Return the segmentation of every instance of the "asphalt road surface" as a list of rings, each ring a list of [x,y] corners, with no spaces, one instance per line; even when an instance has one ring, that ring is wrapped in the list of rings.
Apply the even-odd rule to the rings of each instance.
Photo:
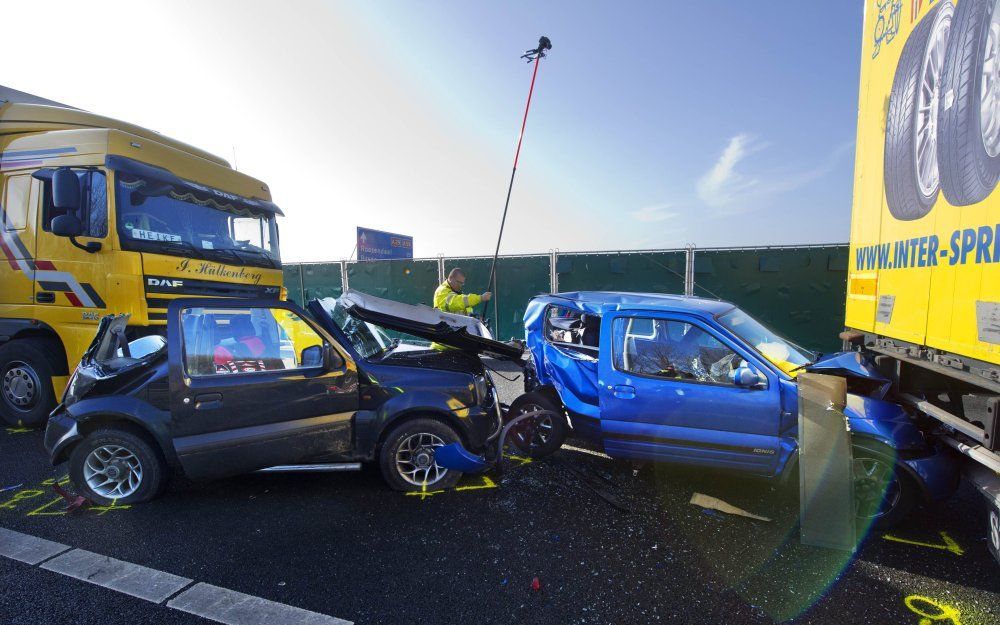
[[[1000,622],[1000,568],[986,551],[984,503],[967,485],[945,505],[924,507],[888,534],[869,534],[854,554],[803,546],[797,541],[796,502],[764,482],[729,474],[620,463],[585,450],[566,448],[542,462],[510,461],[503,479],[468,475],[455,490],[407,496],[387,489],[375,469],[339,474],[257,474],[202,484],[175,482],[160,500],[132,507],[86,508],[68,512],[50,483],[64,479],[66,468],[47,465],[40,431],[0,430],[0,624],[61,624],[210,623],[206,617],[229,623],[483,624],[488,623],[847,623],[991,625]],[[687,503],[698,491],[773,520],[766,522],[711,512]],[[520,389],[517,381],[504,384],[507,401]]]

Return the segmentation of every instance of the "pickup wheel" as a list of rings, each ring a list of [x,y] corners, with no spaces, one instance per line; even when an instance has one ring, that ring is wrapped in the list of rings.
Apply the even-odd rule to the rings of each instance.
[[[390,487],[396,490],[413,492],[427,490],[439,490],[454,487],[463,473],[441,467],[434,460],[435,448],[460,441],[459,435],[452,427],[442,421],[431,418],[421,418],[405,422],[394,428],[387,436],[379,452],[379,463],[383,477]]]
[[[42,427],[55,405],[55,396],[52,384],[54,369],[49,355],[53,350],[51,342],[38,338],[16,339],[0,345],[0,418],[9,425],[23,427]]]
[[[943,0],[925,16],[908,37],[897,65],[890,94],[886,124],[884,162],[885,191],[888,208],[893,217],[900,220],[913,220],[921,218],[931,210],[938,196],[940,188],[940,177],[938,165],[938,102],[940,98],[942,70],[954,8],[951,0]]]
[[[911,477],[898,468],[891,452],[887,448],[884,452],[865,446],[853,445],[853,471],[856,519],[859,526],[882,530],[897,524],[911,512],[918,502],[919,496],[918,486]]]
[[[128,430],[116,428],[103,428],[90,433],[74,448],[70,457],[69,474],[78,492],[92,502],[107,505],[114,503],[125,504],[144,502],[155,498],[166,484],[167,469],[158,449],[143,436]]]
[[[508,420],[527,413],[543,410],[552,412],[559,416],[547,415],[539,418],[529,419],[514,426],[509,435],[509,439],[517,449],[534,459],[549,456],[561,447],[568,434],[568,425],[564,416],[562,406],[548,395],[536,391],[521,395],[512,403],[507,414]]]

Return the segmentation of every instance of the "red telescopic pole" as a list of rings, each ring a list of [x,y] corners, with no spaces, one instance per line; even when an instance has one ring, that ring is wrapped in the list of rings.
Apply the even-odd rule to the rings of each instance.
[[[512,171],[507,193],[494,256],[491,265],[489,285],[493,294],[494,332],[499,333],[498,296],[496,282],[496,267],[513,185],[524,135],[534,87],[541,59],[545,57],[545,52],[551,49],[551,42],[546,36],[540,38],[538,48],[529,51],[521,58],[528,58],[529,62],[533,62],[534,66],[526,104],[514,159]]]

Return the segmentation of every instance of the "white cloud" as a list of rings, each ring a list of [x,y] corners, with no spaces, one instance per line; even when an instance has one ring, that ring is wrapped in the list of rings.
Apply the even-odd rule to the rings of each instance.
[[[735,167],[750,154],[763,149],[766,145],[758,143],[745,132],[732,137],[712,168],[697,181],[697,192],[700,199],[709,206],[715,208],[722,208],[730,205],[759,184],[756,178],[738,172]]]
[[[646,223],[662,222],[677,216],[676,212],[669,211],[670,204],[662,204],[660,205],[653,205],[640,208],[631,212],[630,216],[633,220]]]

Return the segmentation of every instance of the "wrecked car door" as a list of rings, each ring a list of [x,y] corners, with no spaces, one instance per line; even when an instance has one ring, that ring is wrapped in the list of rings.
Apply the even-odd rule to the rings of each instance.
[[[606,316],[601,330],[600,389],[601,428],[604,447],[611,456],[707,465],[765,473],[773,472],[777,459],[780,410],[780,392],[777,377],[751,354],[695,318],[684,315],[643,311],[617,313]],[[732,373],[742,366],[760,375],[754,384],[736,385]]]
[[[277,465],[336,460],[350,454],[352,441],[352,421],[358,407],[357,368],[331,337],[291,303],[265,301],[210,300],[185,298],[171,302],[168,312],[170,399],[174,445],[187,476],[194,478],[220,477]]]

